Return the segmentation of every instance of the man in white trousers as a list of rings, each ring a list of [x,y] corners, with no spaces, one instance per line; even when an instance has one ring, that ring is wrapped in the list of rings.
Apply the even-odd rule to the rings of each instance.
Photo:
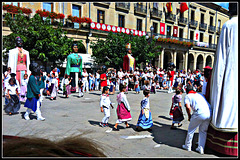
[[[204,149],[206,141],[208,125],[209,125],[211,118],[212,111],[210,109],[210,105],[206,100],[204,96],[200,94],[193,91],[193,87],[190,85],[188,85],[186,89],[187,94],[185,97],[184,101],[186,109],[188,115],[188,119],[190,122],[188,129],[187,138],[186,136],[185,145],[182,146],[183,150],[184,149],[191,151],[192,141],[194,133],[198,126],[199,126],[198,149],[197,147],[196,150],[197,151],[201,154],[204,154]],[[191,109],[193,112],[192,116],[191,114]]]
[[[88,81],[87,77],[88,79],[88,74],[86,70],[87,69],[84,69],[82,74],[82,78],[83,88],[82,92],[84,92],[86,88],[86,92],[89,92],[89,86],[88,88],[89,84]]]

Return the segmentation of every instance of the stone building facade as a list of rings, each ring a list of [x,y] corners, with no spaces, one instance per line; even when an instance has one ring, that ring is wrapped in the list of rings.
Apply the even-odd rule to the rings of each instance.
[[[168,13],[166,6],[167,2],[49,2],[14,2],[15,5],[32,9],[33,13],[29,16],[33,16],[38,9],[44,9],[58,13],[63,13],[66,19],[68,15],[71,15],[81,17],[87,17],[91,18],[93,22],[142,31],[150,37],[153,35],[156,37],[175,39],[181,41],[192,42],[195,44],[190,48],[180,45],[157,42],[157,44],[162,46],[161,54],[152,61],[155,66],[166,69],[168,62],[174,62],[176,65],[176,69],[182,70],[183,69],[188,70],[203,69],[206,65],[213,66],[217,43],[219,38],[222,26],[229,18],[228,11],[220,6],[213,3],[205,3],[187,2],[189,9],[182,14],[179,13],[180,6],[180,2],[172,2],[172,12]],[[105,38],[109,32],[92,29],[87,29],[76,24],[75,23],[73,28],[65,27],[64,28],[67,32],[67,37],[72,37],[76,40],[82,40],[86,48],[86,53],[91,55],[92,51],[89,45],[89,41],[96,42],[96,36],[103,38]],[[8,27],[3,25],[2,30],[3,35],[7,35],[11,33]],[[154,29],[151,34],[150,28],[152,25]]]

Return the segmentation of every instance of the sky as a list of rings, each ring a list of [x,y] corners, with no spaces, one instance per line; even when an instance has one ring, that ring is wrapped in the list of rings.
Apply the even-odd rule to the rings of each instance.
[[[228,10],[229,4],[229,2],[212,2],[219,5]]]

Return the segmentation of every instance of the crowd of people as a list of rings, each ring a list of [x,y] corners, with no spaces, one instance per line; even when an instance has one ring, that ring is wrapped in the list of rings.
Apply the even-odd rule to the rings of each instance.
[[[106,80],[101,80],[100,76],[102,71],[98,70],[95,74],[90,71],[89,74],[85,68],[83,71],[83,75],[78,79],[79,93],[79,97],[82,97],[84,92],[101,91],[102,83],[106,83],[110,90],[110,94],[115,94],[115,91],[120,91],[120,85],[127,85],[126,94],[129,91],[135,91],[138,95],[141,90],[148,89],[150,90],[150,92],[155,94],[157,90],[168,90],[168,93],[172,93],[176,89],[178,85],[182,86],[185,93],[185,87],[187,83],[191,83],[193,86],[195,91],[202,92],[202,88],[206,80],[204,76],[204,72],[198,69],[194,71],[189,70],[187,71],[183,70],[179,70],[175,71],[173,75],[171,75],[171,70],[166,71],[165,69],[159,68],[156,69],[147,67],[145,70],[136,68],[134,71],[124,71],[120,68],[118,71],[113,68],[108,68],[106,72]],[[63,88],[70,86],[71,76],[65,75],[62,81],[60,88]],[[69,89],[63,90],[65,91],[68,90],[67,95],[71,94]],[[207,68],[211,68],[208,65]]]

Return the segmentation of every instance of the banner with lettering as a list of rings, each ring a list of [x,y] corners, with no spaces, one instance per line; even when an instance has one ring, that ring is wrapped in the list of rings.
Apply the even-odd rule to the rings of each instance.
[[[122,33],[130,34],[132,32],[134,36],[137,35],[137,36],[141,36],[146,35],[146,32],[145,31],[141,31],[132,29],[126,28],[115,26],[110,25],[106,24],[99,23],[95,22],[93,22],[90,24],[90,28],[96,30],[100,30],[109,32],[111,31],[115,33],[120,32],[118,33],[124,32]]]
[[[161,23],[160,21],[160,34],[165,35],[165,23]]]
[[[177,37],[178,33],[178,26],[173,26],[173,37]]]
[[[194,40],[199,42],[199,38],[200,34],[199,36],[199,31],[197,30],[196,29],[195,34]]]

